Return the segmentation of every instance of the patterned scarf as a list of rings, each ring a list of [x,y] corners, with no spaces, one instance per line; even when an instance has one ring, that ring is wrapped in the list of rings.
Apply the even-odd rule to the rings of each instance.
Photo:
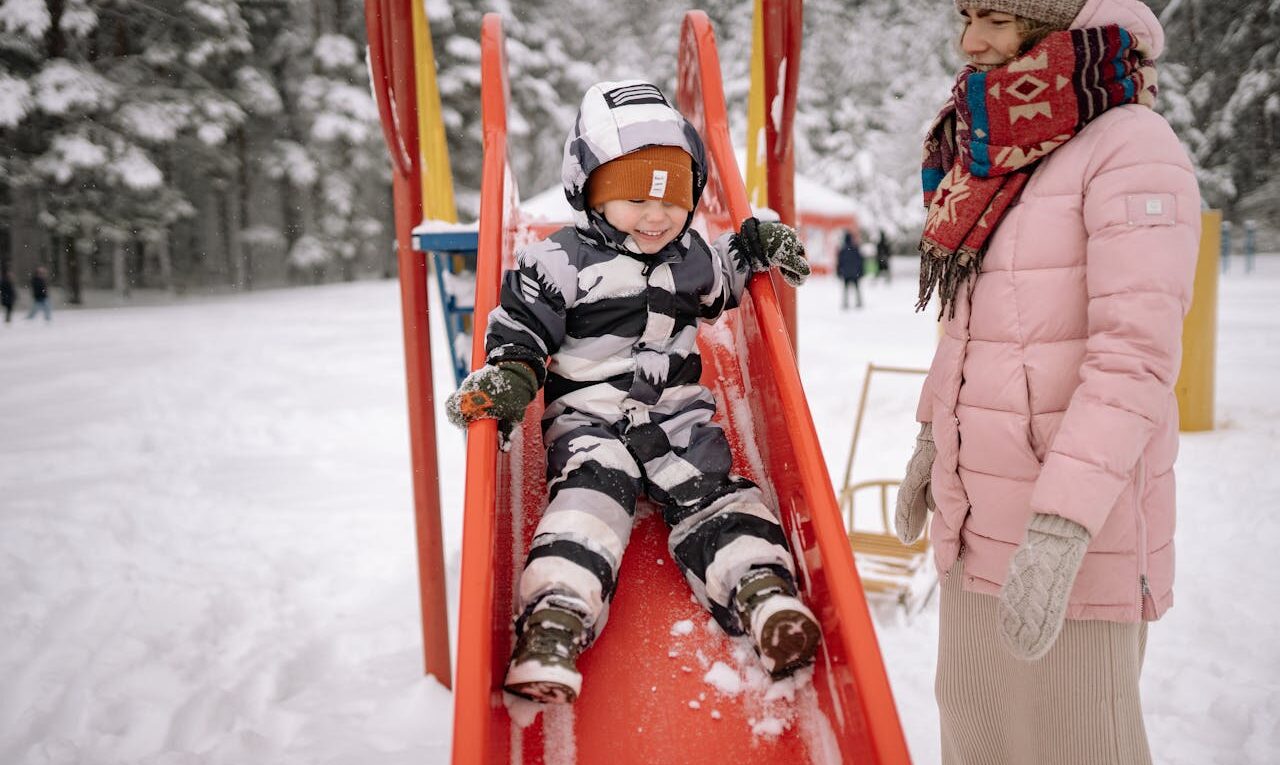
[[[1027,182],[1040,159],[1068,141],[1088,123],[1112,107],[1130,103],[1153,105],[1156,91],[1156,70],[1136,39],[1118,25],[1053,32],[1025,54],[987,72],[970,65],[960,72],[951,98],[934,122],[925,141],[922,174],[927,218],[920,246],[922,257],[917,311],[925,308],[936,289],[945,312],[954,318],[956,291],[972,275],[977,275],[990,237]]]

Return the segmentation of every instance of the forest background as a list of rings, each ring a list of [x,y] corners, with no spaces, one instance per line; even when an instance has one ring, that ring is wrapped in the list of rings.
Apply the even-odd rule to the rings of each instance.
[[[23,279],[39,264],[50,269],[67,302],[80,302],[88,289],[203,291],[317,283],[394,274],[389,168],[365,63],[364,4],[358,0],[0,0],[0,265]],[[920,140],[960,66],[958,17],[948,0],[807,0],[796,140],[797,170],[858,201],[860,225],[867,232],[887,231],[902,253],[910,252],[923,215],[919,193]],[[689,0],[628,3],[600,0],[427,0],[460,215],[475,218],[480,171],[479,28],[483,13],[496,10],[505,16],[512,94],[512,160],[525,197],[558,183],[561,146],[583,90],[595,80],[643,76],[673,93],[678,29]],[[1149,0],[1167,30],[1167,55],[1160,60],[1160,110],[1174,126],[1197,167],[1205,200],[1238,226],[1255,220],[1261,251],[1280,247],[1280,0]],[[751,39],[751,0],[707,0],[700,5],[715,23],[736,143],[743,146]]]

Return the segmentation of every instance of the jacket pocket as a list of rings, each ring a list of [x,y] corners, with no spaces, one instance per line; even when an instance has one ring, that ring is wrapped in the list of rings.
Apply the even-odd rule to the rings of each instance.
[[[1032,403],[1032,395],[1030,377],[1027,367],[1023,363],[1022,368],[1028,416],[1026,436],[1028,449],[1042,468],[1048,447],[1036,437],[1035,422],[1035,413]]]

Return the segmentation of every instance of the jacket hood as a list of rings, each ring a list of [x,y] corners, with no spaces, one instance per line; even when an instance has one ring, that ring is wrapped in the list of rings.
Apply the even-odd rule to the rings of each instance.
[[[707,181],[704,145],[696,130],[667,100],[658,87],[642,79],[598,83],[589,88],[584,96],[573,128],[565,144],[562,171],[562,180],[566,196],[574,212],[574,223],[582,230],[591,226],[586,200],[586,181],[594,170],[607,162],[647,146],[672,146],[684,149],[692,158],[693,181],[692,202],[695,210]],[[694,217],[691,212],[685,229]]]
[[[1072,25],[1072,29],[1113,25],[1118,25],[1135,37],[1141,44],[1142,51],[1153,60],[1162,55],[1164,44],[1164,31],[1156,16],[1142,0],[1087,0]]]

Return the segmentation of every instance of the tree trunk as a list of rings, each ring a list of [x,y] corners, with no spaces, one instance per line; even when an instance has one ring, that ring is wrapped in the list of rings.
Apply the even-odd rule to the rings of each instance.
[[[160,277],[161,287],[171,294],[174,289],[172,274],[172,266],[170,254],[170,231],[162,231],[153,236],[149,241],[150,246],[154,246]]]
[[[129,283],[125,249],[120,241],[111,238],[108,243],[112,267],[112,288],[116,294],[125,299],[130,298],[130,287]]]
[[[254,245],[241,242],[240,232],[252,227],[250,201],[251,188],[246,131],[242,125],[236,132],[238,160],[237,179],[237,207],[239,215],[239,224],[236,234],[237,243],[240,249],[242,289],[253,290]]]
[[[82,236],[72,238],[69,242],[71,246],[67,248],[67,264],[66,277],[67,303],[79,306],[83,301],[82,296],[81,273],[82,259],[86,260],[90,257],[93,250],[93,241]]]
[[[216,195],[222,215],[223,242],[226,255],[228,276],[232,286],[237,289],[244,289],[244,268],[243,247],[241,233],[242,228],[239,199],[239,184],[232,180]]]

